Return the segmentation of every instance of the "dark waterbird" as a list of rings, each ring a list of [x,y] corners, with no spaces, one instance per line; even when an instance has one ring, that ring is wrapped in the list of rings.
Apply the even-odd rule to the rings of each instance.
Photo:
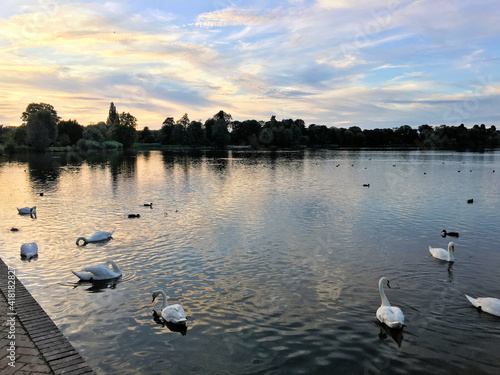
[[[128,214],[128,218],[140,218],[140,214]]]
[[[19,231],[19,229],[14,227],[13,226],[10,230],[13,232],[15,232]]]
[[[144,206],[147,207],[153,208],[153,203],[145,203]]]
[[[443,229],[442,234],[443,232],[442,237],[450,236],[455,237],[459,237],[459,233],[457,232],[447,232],[445,229],[444,231]]]
[[[467,202],[469,204],[473,204],[474,200],[472,199],[468,199]]]
[[[363,187],[370,187],[370,184],[363,184]]]

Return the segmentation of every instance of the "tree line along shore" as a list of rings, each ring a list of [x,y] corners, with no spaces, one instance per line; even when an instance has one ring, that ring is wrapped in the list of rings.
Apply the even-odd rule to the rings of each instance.
[[[311,124],[307,126],[302,119],[285,119],[279,120],[273,115],[269,121],[248,120],[242,121],[234,121],[231,115],[221,110],[204,122],[190,121],[187,113],[177,120],[168,116],[163,122],[159,130],[152,130],[147,127],[137,131],[137,119],[128,112],[118,113],[115,105],[111,101],[107,120],[82,126],[75,120],[62,120],[52,105],[45,103],[31,103],[21,115],[22,125],[18,126],[0,125],[0,154],[8,154],[27,151],[90,151],[131,149],[135,148],[208,147],[223,149],[229,146],[244,146],[254,149],[281,148],[293,148],[364,147],[377,148],[416,147],[424,149],[476,149],[495,148],[500,146],[500,133],[493,124],[487,128],[484,124],[467,127],[463,124],[456,126],[441,125],[439,126],[421,125],[416,129],[408,125],[391,128],[363,129],[357,126],[346,128],[328,127],[324,125]]]

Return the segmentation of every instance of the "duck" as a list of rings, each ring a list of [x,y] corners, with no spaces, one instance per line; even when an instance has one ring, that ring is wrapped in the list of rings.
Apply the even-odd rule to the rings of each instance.
[[[390,288],[390,284],[388,279],[386,277],[382,277],[379,281],[379,289],[381,300],[381,306],[377,309],[376,314],[377,319],[382,323],[389,327],[389,328],[396,329],[402,328],[404,325],[404,315],[402,311],[399,307],[391,306],[384,292],[383,287],[385,285]]]
[[[476,307],[479,311],[483,311],[490,314],[500,317],[500,299],[488,297],[480,297],[475,299],[465,294],[466,297],[472,305]]]
[[[34,206],[30,208],[30,207],[17,208],[19,214],[22,215],[36,215],[36,206]]]
[[[77,246],[85,246],[87,243],[92,242],[96,242],[106,240],[110,238],[114,232],[115,231],[109,232],[103,231],[99,231],[95,233],[90,237],[88,238],[83,237],[79,237],[76,241]],[[84,241],[83,245],[80,245],[80,241]]]
[[[153,208],[153,203],[145,203],[144,206],[147,207]]]
[[[26,258],[28,260],[38,255],[38,247],[36,243],[34,242],[30,242],[32,243],[24,243],[21,247],[21,256],[22,258]]]
[[[167,301],[167,296],[164,290],[157,290],[152,295],[153,300],[151,301],[154,302],[156,297],[161,294],[163,296],[164,302],[162,308],[161,315],[165,321],[177,324],[184,324],[187,320],[186,314],[184,310],[180,304],[169,305]]]
[[[128,214],[128,218],[140,218],[140,214]]]
[[[446,250],[442,248],[433,248],[429,245],[429,250],[432,256],[435,258],[446,261],[450,262],[454,262],[454,257],[452,253],[453,251],[454,253],[454,244],[453,242],[449,242],[448,247],[448,249]]]
[[[469,204],[473,204],[474,200],[472,199],[468,199],[467,202]]]
[[[114,279],[120,277],[123,273],[113,260],[107,260],[104,264],[100,264],[88,266],[84,268],[80,271],[71,271],[82,281],[96,281]],[[112,268],[108,267],[111,265]]]
[[[12,232],[16,232],[20,230],[19,229],[15,227],[13,227],[10,229]]]
[[[370,184],[363,184],[363,187],[370,187]]]
[[[443,237],[450,236],[455,237],[459,237],[459,233],[457,232],[448,232],[445,230],[443,230],[442,233],[443,233],[442,235]]]

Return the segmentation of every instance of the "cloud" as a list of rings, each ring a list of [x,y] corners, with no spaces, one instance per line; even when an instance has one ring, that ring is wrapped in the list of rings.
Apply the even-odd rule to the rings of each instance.
[[[229,8],[212,12],[204,13],[198,16],[196,20],[196,26],[201,27],[224,27],[229,26],[252,25],[257,25],[272,21],[272,14],[263,14],[256,10],[248,9],[237,9]]]
[[[478,6],[472,1],[455,2],[450,0],[392,1],[306,1],[296,0],[280,3],[273,8],[262,8],[257,1],[239,2],[226,9],[216,9],[217,4],[207,2],[192,4],[198,13],[164,5],[160,2],[139,3],[134,1],[97,3],[69,2],[63,0],[55,3],[28,1],[23,9],[11,2],[0,21],[0,93],[3,105],[3,120],[18,124],[20,114],[30,102],[44,101],[52,104],[63,118],[76,118],[83,123],[105,119],[111,100],[123,111],[128,111],[138,118],[140,127],[158,128],[166,116],[180,117],[186,111],[191,118],[206,118],[222,108],[241,121],[248,118],[267,119],[273,114],[283,118],[298,118],[328,125],[352,123],[368,127],[406,123],[443,122],[443,114],[461,101],[477,98],[485,112],[469,112],[470,117],[500,118],[492,103],[500,94],[496,81],[499,50],[496,41],[500,27],[494,16],[499,6],[490,1]],[[492,79],[482,86],[477,79],[490,75]]]

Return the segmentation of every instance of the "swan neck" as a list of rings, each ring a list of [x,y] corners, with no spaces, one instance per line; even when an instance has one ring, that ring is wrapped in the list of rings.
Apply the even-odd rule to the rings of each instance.
[[[107,262],[111,265],[114,272],[119,272],[120,270],[117,265],[116,265],[114,261],[109,261]]]
[[[169,306],[168,303],[167,299],[167,295],[166,295],[165,291],[161,290],[159,291],[160,293],[163,297],[164,302],[162,308],[162,310],[167,307]]]
[[[383,289],[383,280],[380,280],[379,283],[379,289],[381,300],[381,306],[391,306],[387,298]]]

